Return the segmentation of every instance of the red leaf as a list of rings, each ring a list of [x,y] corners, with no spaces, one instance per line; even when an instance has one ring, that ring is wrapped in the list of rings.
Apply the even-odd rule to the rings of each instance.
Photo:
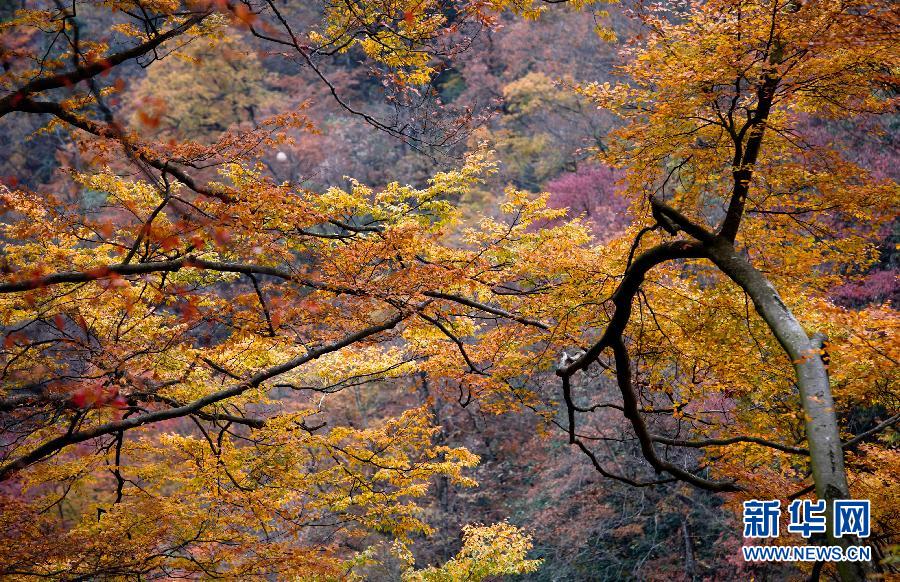
[[[234,13],[237,19],[246,25],[250,25],[254,23],[257,19],[257,15],[250,10],[246,5],[240,4],[234,9]]]
[[[105,77],[109,75],[110,72],[113,67],[113,63],[107,59],[103,59],[98,62],[103,68],[102,73],[101,71],[101,76]]]
[[[106,239],[110,238],[114,232],[114,228],[111,222],[108,220],[98,225],[98,232]]]
[[[102,405],[105,400],[104,395],[104,384],[99,381],[92,384],[84,386],[74,391],[69,399],[72,406],[79,408],[92,408],[98,405]]]
[[[193,301],[189,301],[183,304],[182,304],[180,308],[182,320],[186,323],[189,323],[196,320],[200,314],[199,310]]]
[[[173,250],[179,246],[180,242],[178,235],[170,235],[162,239],[161,244],[162,248],[167,251]]]
[[[100,266],[88,270],[86,272],[89,277],[96,278],[101,278],[105,277],[111,273],[109,267],[104,266]]]
[[[87,395],[83,390],[79,390],[71,396],[70,401],[73,406],[77,408],[84,408],[88,401]]]
[[[231,242],[232,238],[230,231],[225,228],[216,228],[214,232],[214,238],[217,245],[221,247],[226,245]]]
[[[159,115],[153,115],[149,114],[142,110],[138,110],[137,115],[139,122],[146,127],[152,129],[157,128],[160,124],[160,119]]]
[[[108,405],[115,408],[122,409],[129,407],[127,401],[122,395],[118,395],[109,401]]]

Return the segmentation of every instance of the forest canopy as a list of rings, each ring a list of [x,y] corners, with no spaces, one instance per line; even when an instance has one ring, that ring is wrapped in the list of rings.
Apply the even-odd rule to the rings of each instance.
[[[900,569],[900,402],[898,326],[898,7],[887,0],[703,0],[668,3],[543,0],[107,0],[21,0],[0,5],[0,324],[0,577],[13,580],[67,579],[529,580],[888,579]],[[741,560],[743,502],[825,500],[821,537],[784,534],[780,543],[871,547],[869,562],[757,563]],[[872,531],[866,539],[835,536],[833,501],[869,499]]]

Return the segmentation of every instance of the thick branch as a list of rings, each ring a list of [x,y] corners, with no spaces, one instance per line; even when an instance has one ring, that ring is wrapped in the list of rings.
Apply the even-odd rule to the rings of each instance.
[[[744,212],[747,197],[754,167],[757,161],[762,143],[765,128],[771,109],[776,89],[780,80],[775,74],[767,73],[764,82],[757,88],[757,107],[745,130],[749,129],[748,133],[749,137],[746,145],[743,149],[743,155],[737,165],[733,169],[733,190],[725,216],[719,231],[720,236],[730,242],[735,240]],[[744,131],[736,138],[742,141]],[[740,142],[735,146],[740,148]]]
[[[674,208],[668,205],[655,197],[651,197],[650,201],[653,213],[657,220],[664,220],[678,230],[683,231],[695,239],[702,242],[710,242],[715,236],[701,225],[697,224]]]
[[[15,110],[26,112],[50,114],[75,127],[98,137],[115,140],[119,142],[129,153],[148,165],[160,171],[170,175],[193,191],[204,196],[215,198],[227,202],[233,202],[234,198],[225,192],[209,189],[198,184],[190,175],[166,161],[149,154],[147,148],[141,148],[134,144],[129,142],[118,128],[98,123],[75,113],[54,102],[38,101],[24,99],[15,106]]]
[[[301,278],[287,270],[269,266],[230,262],[211,261],[192,256],[187,256],[178,259],[132,264],[119,264],[100,266],[87,271],[73,271],[56,273],[39,277],[33,277],[0,284],[0,294],[26,291],[63,283],[79,283],[122,276],[178,271],[184,268],[192,268],[223,272],[241,273],[249,275],[256,274],[267,275],[295,282],[314,289],[346,294],[359,294],[351,288],[329,286],[323,283]]]
[[[17,90],[0,99],[0,117],[19,109],[19,105],[32,95],[48,90],[65,87],[70,87],[82,81],[96,76],[124,62],[141,56],[150,52],[168,40],[182,34],[199,23],[210,14],[205,12],[191,17],[181,24],[164,33],[155,36],[146,42],[121,52],[110,55],[100,60],[77,67],[75,70],[46,77],[42,77],[28,83]]]
[[[841,448],[848,449],[854,447],[860,443],[869,439],[881,432],[899,423],[900,421],[900,414],[897,414],[880,423],[871,429],[857,435],[843,444]]]
[[[263,370],[250,377],[247,381],[211,394],[181,406],[149,413],[123,420],[106,423],[87,430],[69,433],[48,441],[24,455],[0,468],[0,481],[7,479],[16,472],[68,446],[118,432],[161,421],[195,414],[210,405],[237,396],[250,389],[257,387],[267,380],[290,371],[324,355],[336,351],[382,332],[392,329],[405,319],[406,314],[400,313],[383,323],[366,328],[337,341],[310,350],[305,354],[278,365]]]
[[[805,448],[789,446],[757,437],[749,436],[739,436],[717,439],[708,439],[691,441],[675,439],[656,435],[651,435],[652,441],[672,446],[694,448],[701,448],[719,446],[726,446],[739,443],[752,443],[778,450],[791,454],[804,455],[808,455],[809,451]]]
[[[733,483],[714,481],[702,478],[659,458],[653,446],[653,440],[641,416],[632,386],[630,362],[623,338],[623,333],[632,313],[632,303],[648,271],[659,264],[681,258],[698,258],[704,255],[703,246],[682,240],[658,245],[639,255],[629,267],[612,297],[615,310],[611,320],[600,339],[580,357],[566,367],[556,370],[563,380],[564,396],[568,411],[570,442],[587,452],[586,447],[575,437],[575,407],[570,394],[570,377],[578,371],[587,368],[606,348],[612,348],[616,363],[616,376],[623,400],[623,412],[631,423],[640,444],[643,455],[658,472],[666,472],[679,479],[704,489],[715,491],[738,491],[742,488]],[[596,459],[592,459],[596,467]]]
[[[703,489],[722,492],[730,492],[739,491],[743,488],[731,482],[720,482],[701,478],[673,464],[659,458],[653,446],[653,440],[640,414],[638,404],[632,388],[630,359],[624,342],[620,336],[616,336],[611,342],[616,364],[616,376],[623,398],[624,414],[631,423],[639,442],[644,458],[659,472],[667,472],[679,479]]]
[[[735,250],[731,242],[721,237],[706,246],[711,260],[749,295],[757,311],[766,323],[792,362],[797,378],[797,385],[803,410],[812,472],[818,498],[827,501],[826,518],[829,541],[835,544],[846,544],[847,540],[833,537],[831,527],[833,523],[832,500],[848,497],[849,492],[837,419],[827,371],[819,352],[821,336],[812,341],[797,319],[784,303],[775,288],[768,279]]]
[[[676,241],[657,245],[638,256],[627,270],[622,280],[611,298],[615,307],[615,311],[610,322],[600,339],[571,364],[556,371],[558,376],[571,376],[576,372],[586,368],[609,346],[612,339],[623,332],[630,318],[632,301],[650,269],[662,263],[672,260],[688,258],[703,258],[705,254],[701,245],[685,241]]]

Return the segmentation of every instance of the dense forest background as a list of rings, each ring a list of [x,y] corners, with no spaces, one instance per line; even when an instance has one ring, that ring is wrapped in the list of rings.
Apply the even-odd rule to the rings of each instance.
[[[581,215],[598,243],[619,238],[634,221],[623,187],[624,172],[599,162],[596,153],[608,150],[608,135],[624,122],[574,89],[577,82],[614,82],[622,79],[623,50],[642,27],[627,2],[594,11],[553,5],[535,20],[502,11],[496,21],[448,40],[447,56],[435,57],[436,75],[414,91],[398,91],[357,46],[320,64],[326,79],[238,25],[228,27],[214,48],[197,39],[145,67],[136,59],[116,68],[117,90],[107,98],[112,113],[147,140],[192,140],[209,146],[228,132],[249,130],[271,115],[299,109],[308,118],[308,127],[288,129],[289,140],[262,148],[258,161],[261,175],[313,191],[352,187],[349,176],[379,191],[393,181],[423,189],[434,174],[460,165],[465,154],[486,143],[495,153],[499,169],[470,191],[449,198],[461,208],[465,224],[476,225],[482,216],[500,216],[503,189],[509,186],[532,193],[548,192],[550,208],[569,208],[569,218]],[[417,566],[444,563],[460,550],[463,525],[507,520],[532,535],[530,558],[543,560],[542,566],[522,579],[556,581],[644,579],[651,580],[787,579],[809,576],[805,568],[744,564],[737,551],[742,543],[740,517],[724,495],[677,482],[638,488],[604,478],[569,444],[567,434],[537,410],[496,411],[452,394],[446,383],[416,373],[311,395],[325,412],[316,417],[330,426],[370,427],[424,405],[439,428],[436,444],[466,448],[482,460],[470,473],[480,487],[458,487],[446,476],[436,476],[423,502],[424,520],[435,529],[430,535],[414,534],[411,546]],[[43,115],[5,115],[0,136],[0,176],[7,188],[49,191],[91,213],[103,208],[106,195],[71,179],[69,171],[87,171],[94,155],[69,129]],[[899,117],[832,119],[808,115],[803,124],[805,140],[829,145],[880,180],[900,181]],[[850,311],[877,305],[890,309],[900,299],[900,222],[891,219],[879,228],[876,260],[830,291],[830,301]],[[883,405],[859,405],[844,413],[842,425],[853,434],[862,433],[895,413]],[[641,463],[640,444],[625,438],[606,447],[603,457],[622,467]],[[286,0],[278,5],[298,22],[318,23],[323,9],[318,3]],[[117,23],[116,13],[98,9],[80,19],[86,38]],[[372,579],[395,579],[399,565],[389,560],[357,570]],[[552,399],[560,392],[556,377],[548,370],[534,382],[542,398]],[[596,420],[611,433],[627,434],[628,420],[612,415]],[[381,538],[376,533],[343,542],[359,552]],[[0,20],[7,20],[28,3],[10,0],[0,6]],[[692,449],[672,451],[679,462],[694,462],[702,453]],[[5,36],[3,50],[12,51],[34,39]],[[615,394],[614,382],[595,374],[600,394]],[[896,431],[881,437],[890,450],[897,446]],[[195,174],[212,178],[216,169],[200,167]],[[62,502],[58,509],[62,520],[73,519]],[[374,127],[369,117],[386,121],[387,129]],[[597,34],[598,22],[616,35]],[[564,219],[545,220],[550,227]]]

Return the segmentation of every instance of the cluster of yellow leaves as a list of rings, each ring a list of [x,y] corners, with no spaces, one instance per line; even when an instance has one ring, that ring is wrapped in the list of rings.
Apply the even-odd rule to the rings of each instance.
[[[509,523],[501,522],[489,526],[469,525],[463,527],[463,547],[457,555],[441,566],[428,568],[421,570],[407,570],[403,575],[403,582],[448,582],[469,581],[478,582],[498,576],[514,575],[535,572],[541,564],[541,560],[530,560],[525,558],[532,546],[531,537]]]
[[[199,218],[157,210],[166,197],[190,196],[176,184],[164,193],[152,185],[107,171],[75,176],[78,184],[104,200],[93,212],[21,190],[4,190],[6,283],[17,283],[56,272],[95,273],[97,281],[52,285],[0,296],[3,323],[11,327],[43,326],[47,341],[33,345],[27,332],[7,337],[3,350],[8,388],[46,381],[49,402],[63,402],[63,413],[6,449],[9,459],[66,434],[74,420],[85,429],[145,411],[103,405],[113,397],[153,408],[193,402],[392,316],[399,310],[420,306],[397,331],[325,356],[278,377],[281,387],[252,386],[203,409],[205,417],[165,421],[126,432],[123,441],[99,453],[81,445],[21,473],[29,505],[10,507],[22,520],[67,491],[67,526],[57,533],[65,542],[51,551],[34,545],[16,555],[36,571],[119,572],[170,570],[187,573],[219,572],[238,577],[267,572],[301,572],[315,556],[323,577],[344,567],[348,553],[321,541],[313,531],[335,531],[343,540],[380,532],[397,539],[431,531],[415,500],[424,496],[433,477],[442,476],[463,487],[475,484],[465,473],[478,459],[464,449],[432,445],[436,429],[418,408],[376,425],[312,430],[321,408],[283,392],[289,387],[330,393],[360,381],[380,381],[425,372],[451,390],[461,389],[483,399],[484,410],[503,412],[536,400],[518,379],[550,365],[559,346],[545,346],[546,331],[516,322],[493,325],[422,294],[432,291],[455,293],[518,310],[524,317],[559,319],[563,308],[573,329],[588,313],[577,307],[599,276],[581,264],[591,237],[579,222],[539,228],[565,211],[546,208],[546,198],[510,189],[497,216],[464,231],[463,246],[446,244],[450,226],[460,224],[459,210],[447,200],[464,195],[494,169],[489,151],[474,151],[460,170],[439,173],[422,189],[393,183],[378,191],[359,183],[318,194],[271,182],[255,168],[233,163],[221,168],[222,183],[212,186],[229,198],[191,197]],[[447,568],[485,574],[532,570],[537,564],[523,560],[527,539],[504,527],[495,530],[472,529],[470,549]],[[171,271],[124,277],[108,272],[133,250],[135,264],[194,259],[226,265],[247,263],[288,273],[283,280],[250,286],[240,273],[193,268],[190,261]],[[209,421],[235,414],[264,417],[264,426],[228,430]],[[503,283],[546,288],[550,296],[495,296],[491,288]],[[111,395],[98,405],[79,394],[88,389]],[[328,229],[336,223],[350,229],[338,236]],[[42,527],[58,527],[49,515]]]
[[[152,134],[196,141],[220,134],[233,125],[250,121],[268,109],[275,95],[266,88],[271,80],[256,53],[244,46],[235,36],[223,33],[213,40],[199,39],[152,67],[129,94],[129,99],[134,103],[132,125]]]
[[[28,507],[7,507],[4,518],[19,512],[19,518],[57,499],[57,485],[76,481],[80,496],[71,491],[67,511],[76,523],[43,555],[29,555],[21,549],[32,546],[23,528],[6,529],[4,555],[28,566],[29,570],[50,575],[57,571],[90,576],[94,572],[139,572],[164,568],[172,571],[240,577],[302,572],[318,561],[312,572],[337,574],[341,559],[324,545],[316,550],[311,527],[347,540],[378,530],[400,539],[430,530],[414,500],[425,495],[432,478],[439,474],[464,487],[476,484],[462,473],[479,459],[464,449],[432,445],[435,428],[423,409],[412,409],[382,424],[364,429],[340,427],[321,434],[307,432],[301,425],[308,412],[288,413],[271,417],[265,428],[253,433],[252,446],[243,446],[232,434],[222,432],[192,436],[183,432],[146,432],[139,438],[126,440],[111,467],[131,480],[121,499],[113,502],[115,487],[103,494],[110,480],[87,463],[96,462],[93,454],[73,461],[47,463],[29,474],[29,487],[41,492]],[[38,518],[51,528],[53,515]],[[6,555],[19,543],[19,555]]]
[[[322,48],[329,50],[336,47],[345,52],[358,45],[367,56],[397,72],[398,77],[404,84],[419,85],[427,83],[434,73],[430,45],[446,33],[446,18],[439,3],[432,0],[407,0],[397,1],[371,0],[350,3],[337,0],[326,2],[324,24],[321,30],[309,32],[310,41]]]
[[[569,161],[563,147],[562,149],[553,134],[563,130],[554,126],[555,119],[551,115],[561,112],[579,112],[587,101],[568,88],[541,72],[532,71],[502,87],[504,111],[491,126],[480,127],[474,130],[469,142],[486,141],[494,147],[508,174],[514,175],[519,183],[533,184],[535,188],[558,175]]]
[[[369,0],[351,3],[338,0],[326,2],[324,21],[319,29],[310,31],[307,38],[321,50],[337,50],[346,52],[357,46],[370,58],[391,70],[402,85],[426,85],[436,72],[436,55],[454,51],[454,34],[465,19],[472,18],[484,25],[495,26],[499,15],[505,11],[532,20],[539,18],[547,9],[547,5],[535,0],[470,0],[453,9],[456,13],[453,23],[448,22],[446,4],[433,0]],[[599,0],[574,0],[567,5],[577,10],[596,3]],[[609,38],[610,30],[598,25],[598,32]]]

